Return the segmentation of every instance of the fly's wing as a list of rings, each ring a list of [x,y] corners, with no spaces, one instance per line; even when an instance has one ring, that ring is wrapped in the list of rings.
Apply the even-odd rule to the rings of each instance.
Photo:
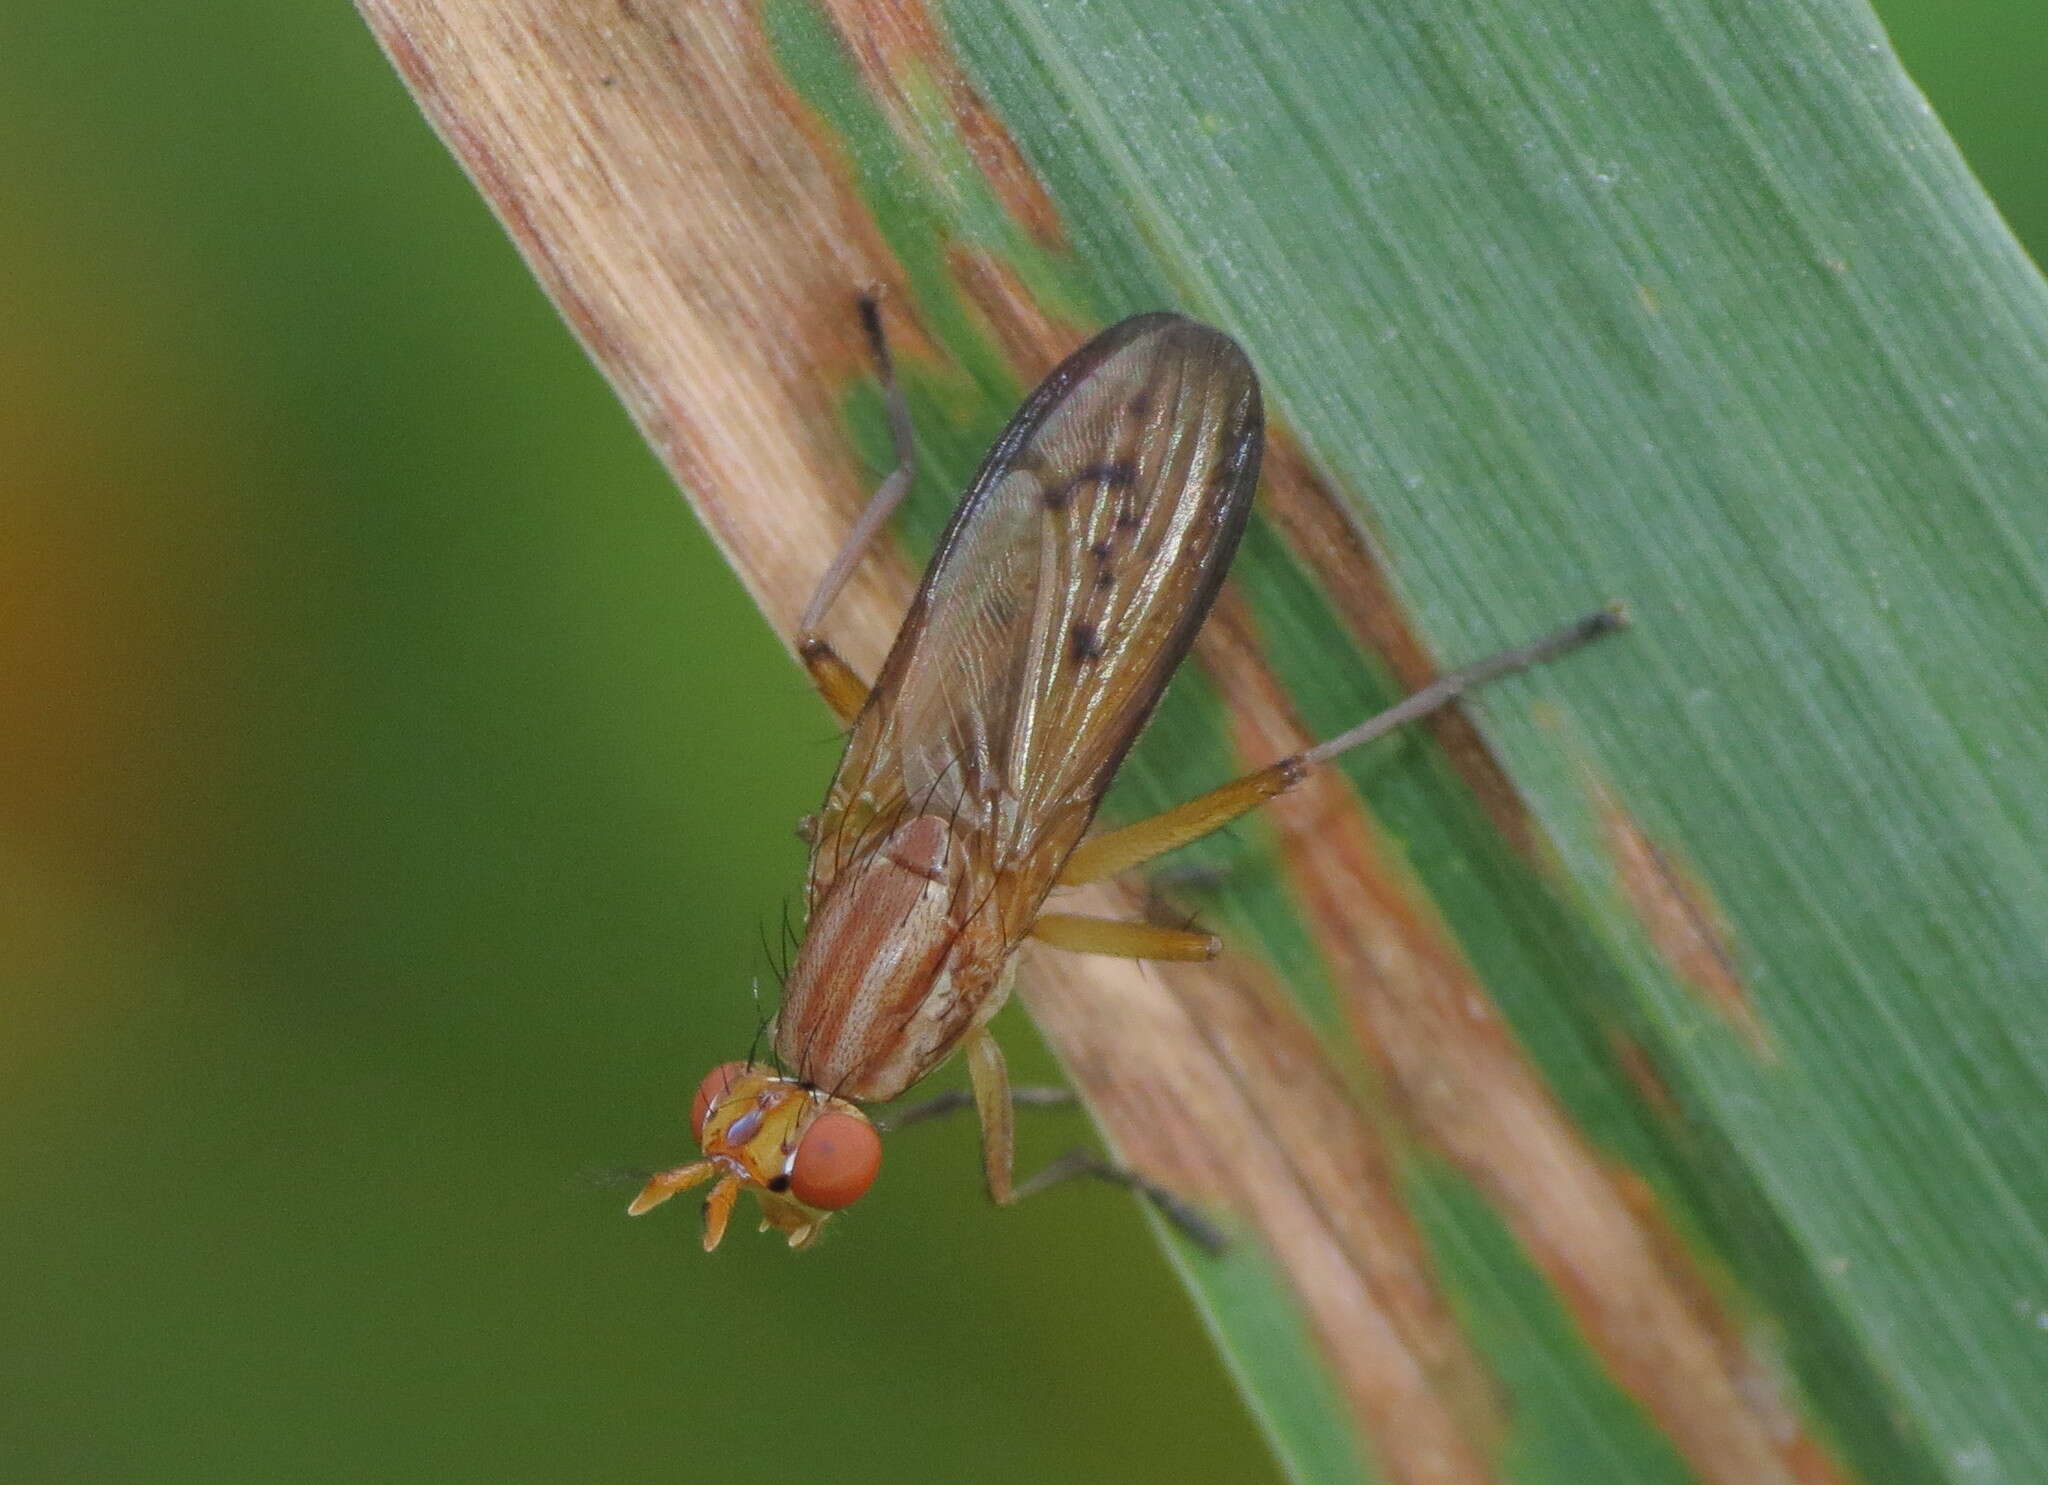
[[[1174,314],[1149,314],[1121,322],[1078,350],[1034,392],[991,450],[948,528],[854,731],[828,800],[809,885],[814,905],[840,870],[893,822],[927,812],[952,817],[1019,913],[1034,912],[1200,626],[1241,536],[1256,481],[1264,427],[1256,378],[1241,349],[1225,334]]]

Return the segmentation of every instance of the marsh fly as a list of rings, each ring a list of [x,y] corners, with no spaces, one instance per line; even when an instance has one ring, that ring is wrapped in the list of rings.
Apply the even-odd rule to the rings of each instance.
[[[1243,350],[1223,333],[1173,313],[1140,314],[1103,332],[1067,358],[1029,397],[990,450],[947,528],[874,685],[864,685],[819,632],[827,610],[911,483],[911,428],[873,300],[860,307],[886,390],[899,466],[876,493],[802,615],[798,650],[823,697],[852,732],[822,809],[809,823],[808,923],[771,1030],[774,1063],[724,1063],[701,1082],[691,1114],[703,1158],[653,1176],[629,1209],[635,1215],[708,1181],[704,1247],[716,1247],[742,1190],[757,1191],[765,1221],[801,1248],[870,1187],[880,1167],[881,1135],[861,1106],[896,1099],[963,1048],[982,1129],[986,1186],[999,1204],[1047,1180],[1012,1185],[1012,1097],[1003,1058],[986,1025],[1010,994],[1014,955],[1027,938],[1067,951],[1158,960],[1209,960],[1220,944],[1200,931],[1047,910],[1052,890],[1100,881],[1206,835],[1300,782],[1310,768],[1443,706],[1475,685],[1557,656],[1620,622],[1605,610],[1533,644],[1452,673],[1349,731],[1136,824],[1090,833],[1099,802],[1201,625],[1239,542],[1257,481],[1264,432],[1259,384]],[[1082,1155],[1052,1174],[1093,1173],[1148,1187],[1104,1162]]]

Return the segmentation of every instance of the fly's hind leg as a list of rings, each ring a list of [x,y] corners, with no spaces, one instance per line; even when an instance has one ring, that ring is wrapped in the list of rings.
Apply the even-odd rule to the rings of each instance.
[[[851,724],[865,703],[869,688],[820,633],[826,614],[875,539],[910,490],[913,478],[915,444],[907,401],[895,374],[875,295],[864,292],[859,301],[859,312],[882,382],[896,465],[876,490],[824,574],[799,620],[796,649],[819,691],[842,723]]]
[[[1479,686],[1560,657],[1599,636],[1624,627],[1626,619],[1619,609],[1608,607],[1530,644],[1496,654],[1443,676],[1385,710],[1341,734],[1149,818],[1086,840],[1070,855],[1058,881],[1064,887],[1101,881],[1206,836],[1299,784],[1313,767],[1438,711]]]
[[[1625,623],[1619,610],[1607,608],[1526,646],[1500,653],[1446,675],[1348,731],[1159,814],[1084,842],[1069,858],[1058,884],[1072,887],[1106,879],[1209,834],[1302,782],[1311,768],[1441,709],[1480,685],[1556,658]],[[1001,1052],[984,1028],[974,1033],[966,1044],[975,1102],[982,1119],[985,1170],[992,1199],[1004,1205],[1079,1176],[1105,1180],[1143,1194],[1192,1241],[1214,1253],[1225,1243],[1212,1224],[1171,1193],[1085,1149],[1070,1151],[1021,1184],[1013,1184],[1012,1100]],[[1061,913],[1044,913],[1033,923],[1031,937],[1067,950],[1139,959],[1197,961],[1213,959],[1221,948],[1216,937],[1190,929]]]

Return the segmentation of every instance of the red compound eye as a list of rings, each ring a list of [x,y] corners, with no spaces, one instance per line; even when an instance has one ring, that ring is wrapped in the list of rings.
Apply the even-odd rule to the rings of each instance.
[[[725,1093],[733,1081],[751,1070],[750,1064],[743,1062],[728,1062],[715,1068],[702,1080],[694,1096],[691,1117],[693,1135],[701,1144],[703,1127],[707,1112],[713,1101]]]
[[[864,1195],[876,1178],[881,1161],[881,1137],[870,1122],[854,1114],[833,1110],[821,1114],[808,1128],[799,1143],[791,1172],[790,1194],[809,1207],[830,1211],[846,1208]]]

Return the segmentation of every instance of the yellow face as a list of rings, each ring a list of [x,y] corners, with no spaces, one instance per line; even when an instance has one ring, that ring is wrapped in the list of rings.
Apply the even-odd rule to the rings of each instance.
[[[873,1125],[856,1106],[766,1068],[744,1063],[727,1063],[715,1069],[699,1085],[691,1117],[704,1159],[654,1176],[629,1209],[634,1216],[707,1179],[717,1181],[706,1201],[705,1249],[719,1244],[740,1191],[752,1187],[761,1199],[764,1229],[786,1232],[790,1247],[802,1248],[815,1240],[828,1216],[856,1201],[872,1184],[880,1165],[880,1138]]]

